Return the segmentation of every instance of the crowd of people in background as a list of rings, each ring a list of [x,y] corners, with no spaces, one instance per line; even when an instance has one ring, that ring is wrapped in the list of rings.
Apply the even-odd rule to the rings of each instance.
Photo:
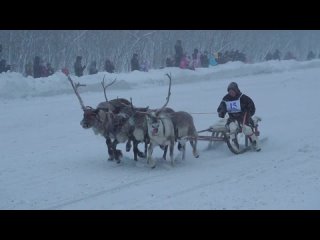
[[[281,60],[281,53],[277,48],[273,53],[269,51],[266,55],[265,58],[266,61],[275,60]],[[290,51],[287,51],[284,56],[282,60],[297,60],[296,56]],[[312,51],[309,51],[306,57],[306,60],[312,60],[316,58],[316,54],[311,50]],[[318,57],[319,59],[320,57],[320,53]]]
[[[165,60],[165,67],[178,67],[182,69],[187,69],[194,70],[197,68],[207,68],[210,66],[215,66],[219,64],[224,64],[231,61],[240,61],[248,64],[248,62],[246,54],[238,50],[227,50],[223,52],[210,52],[206,50],[202,51],[195,47],[191,55],[184,51],[181,39],[177,40],[174,46],[174,55],[168,56]],[[50,62],[44,62],[40,56],[35,56],[33,61],[28,61],[25,65],[24,74],[26,77],[30,76],[34,78],[47,77],[55,73],[55,71]],[[74,74],[79,77],[84,76],[84,71],[86,68],[89,75],[96,74],[100,71],[95,60],[91,61],[88,67],[82,63],[82,56],[77,56],[73,66]],[[138,53],[133,53],[130,63],[131,71],[140,71],[149,72],[150,64],[147,59],[140,59]],[[267,61],[274,60],[288,60],[297,59],[291,51],[287,51],[282,58],[282,55],[278,48],[273,52],[269,51],[263,59]],[[12,65],[8,64],[6,60],[2,58],[2,46],[0,43],[0,73],[10,71],[12,71]],[[104,63],[103,70],[109,73],[115,73],[115,66],[111,59],[107,58]],[[316,54],[312,51],[309,51],[306,57],[306,60],[311,60],[316,58]],[[320,53],[318,57],[320,59]]]
[[[174,57],[170,56],[166,58],[166,67],[179,67],[183,69],[189,69],[194,70],[199,67],[206,68],[210,66],[214,66],[218,64],[222,64],[226,63],[230,61],[238,61],[247,62],[246,55],[238,50],[224,51],[226,52],[209,53],[206,49],[202,52],[196,47],[191,55],[191,56],[186,52],[183,49],[181,40],[177,40],[177,41],[174,47],[175,53]]]

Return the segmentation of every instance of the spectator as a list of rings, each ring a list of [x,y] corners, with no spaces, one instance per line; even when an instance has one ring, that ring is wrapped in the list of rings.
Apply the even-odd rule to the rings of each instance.
[[[30,60],[27,64],[26,62],[25,69],[25,76],[28,77],[29,76],[33,76],[33,66],[31,61]]]
[[[314,53],[312,52],[314,51],[309,51],[308,55],[307,56],[307,60],[311,60],[315,58],[316,57]]]
[[[215,54],[210,54],[209,57],[209,64],[210,66],[214,66],[218,64],[214,55]]]
[[[11,66],[9,65],[7,65],[6,60],[2,59],[0,62],[0,73],[5,72],[6,72],[11,69]]]
[[[295,60],[296,58],[293,54],[292,52],[288,51],[284,57],[284,60]]]
[[[113,63],[112,63],[110,59],[107,59],[105,62],[105,71],[110,73],[114,73],[115,68]]]
[[[242,52],[239,52],[238,57],[237,61],[238,60],[242,62],[247,63],[248,62],[246,54]]]
[[[167,57],[166,60],[166,67],[174,67],[175,64],[173,59],[171,57]]]
[[[54,70],[49,62],[48,64],[47,62],[46,67],[47,76],[50,76],[54,74]]]
[[[82,62],[82,56],[77,56],[76,58],[76,62],[74,64],[74,69],[75,75],[79,77],[82,76],[83,76],[83,72],[86,67],[86,65],[82,66],[81,60]]]
[[[189,56],[187,58],[187,54],[183,54],[182,58],[180,62],[180,66],[178,66],[182,69],[186,69],[195,70],[193,66],[190,66],[190,64],[191,60]]]
[[[96,61],[92,61],[90,64],[89,69],[89,71],[88,71],[90,75],[95,74],[99,73],[98,72],[98,70],[96,66]]]
[[[141,64],[140,65],[140,70],[146,72],[148,72],[149,68],[149,64],[147,60],[143,60]]]
[[[209,67],[209,63],[208,52],[206,51],[203,53],[205,54],[201,54],[200,59],[201,67],[209,68],[207,67]]]
[[[273,55],[273,59],[275,60],[279,60],[280,62],[281,58],[281,55],[279,50],[277,49],[276,49]]]
[[[218,58],[217,56],[216,60],[218,64],[222,64],[226,63],[226,60],[224,56],[221,52],[218,52]]]
[[[268,61],[273,59],[273,56],[271,52],[270,53],[269,51],[265,57],[265,61]]]
[[[40,57],[39,56],[35,56],[33,66],[33,77],[35,78],[39,78],[43,76],[43,70],[44,66],[42,66],[42,62]]]
[[[140,66],[138,58],[138,54],[136,53],[134,53],[132,58],[131,61],[131,71],[138,70],[140,70]]]
[[[49,76],[47,67],[45,65],[42,59],[40,59],[40,63],[41,73],[41,77],[48,77]]]
[[[182,44],[181,40],[177,40],[177,41],[174,47],[175,47],[175,66],[178,67],[180,66],[180,62],[183,56],[183,51]]]
[[[195,69],[196,68],[200,67],[201,64],[200,63],[201,59],[200,61],[201,56],[200,58],[200,54],[198,50],[198,49],[195,48],[193,53],[192,54],[192,65]]]

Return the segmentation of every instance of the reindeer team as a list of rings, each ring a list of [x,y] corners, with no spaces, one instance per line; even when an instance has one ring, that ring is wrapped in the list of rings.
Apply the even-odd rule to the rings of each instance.
[[[152,168],[156,167],[156,162],[152,157],[153,150],[156,146],[160,146],[164,150],[163,157],[166,160],[167,149],[169,148],[170,161],[172,166],[175,164],[173,155],[175,142],[178,142],[178,148],[182,153],[182,159],[185,160],[185,145],[188,140],[192,147],[194,157],[198,158],[197,145],[197,132],[192,117],[189,113],[182,111],[176,111],[167,107],[171,93],[171,77],[168,73],[169,83],[169,89],[165,104],[161,108],[152,110],[147,107],[141,108],[135,107],[132,103],[132,99],[129,101],[123,98],[108,100],[106,92],[106,89],[113,84],[116,80],[105,86],[104,78],[101,83],[104,93],[105,101],[98,104],[96,108],[85,106],[79,94],[78,88],[83,85],[73,82],[69,75],[67,76],[80,103],[83,113],[83,118],[80,123],[84,129],[92,128],[95,134],[99,134],[106,138],[106,144],[108,148],[109,160],[114,160],[120,163],[122,156],[122,151],[117,149],[117,143],[126,143],[126,151],[129,152],[133,143],[134,160],[137,161],[138,157],[143,158],[147,157],[147,163]],[[139,151],[138,146],[139,143],[144,143],[145,147],[144,152]]]

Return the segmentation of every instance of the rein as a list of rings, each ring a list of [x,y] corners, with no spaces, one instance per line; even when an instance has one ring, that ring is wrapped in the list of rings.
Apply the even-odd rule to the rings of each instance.
[[[193,113],[189,113],[192,114],[219,114],[216,112],[195,112]]]

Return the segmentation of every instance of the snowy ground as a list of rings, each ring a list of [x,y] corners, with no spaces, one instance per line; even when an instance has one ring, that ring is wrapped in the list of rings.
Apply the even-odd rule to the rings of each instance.
[[[197,130],[203,130],[219,120],[215,111],[226,91],[227,85],[232,81],[236,81],[242,91],[254,100],[257,108],[256,114],[264,119],[260,125],[261,136],[269,139],[262,144],[262,152],[247,152],[241,155],[235,155],[228,150],[226,144],[218,144],[213,150],[207,150],[207,142],[198,142],[200,158],[196,159],[192,156],[190,145],[187,145],[186,161],[179,160],[174,168],[160,158],[163,151],[157,149],[154,154],[157,159],[157,166],[154,170],[147,167],[145,159],[140,159],[137,163],[133,161],[133,154],[125,152],[123,144],[118,146],[123,150],[124,158],[120,165],[107,160],[107,153],[104,138],[94,135],[92,130],[83,130],[79,123],[82,118],[82,110],[65,76],[60,72],[50,77],[38,79],[26,78],[17,73],[4,73],[0,74],[0,182],[0,209],[320,209],[320,150],[319,137],[320,109],[317,105],[320,87],[320,59],[307,62],[285,61],[272,61],[255,64],[244,64],[236,62],[209,68],[192,71],[175,68],[138,72],[114,74],[102,73],[72,79],[88,85],[80,92],[85,104],[96,107],[104,98],[100,83],[104,75],[109,82],[117,77],[117,83],[112,86],[108,92],[109,99],[119,97],[132,98],[135,105],[156,108],[164,104],[167,92],[168,80],[164,73],[171,72],[173,80],[169,107],[193,113],[211,113],[209,114],[193,114]],[[175,157],[179,156],[175,147]]]

